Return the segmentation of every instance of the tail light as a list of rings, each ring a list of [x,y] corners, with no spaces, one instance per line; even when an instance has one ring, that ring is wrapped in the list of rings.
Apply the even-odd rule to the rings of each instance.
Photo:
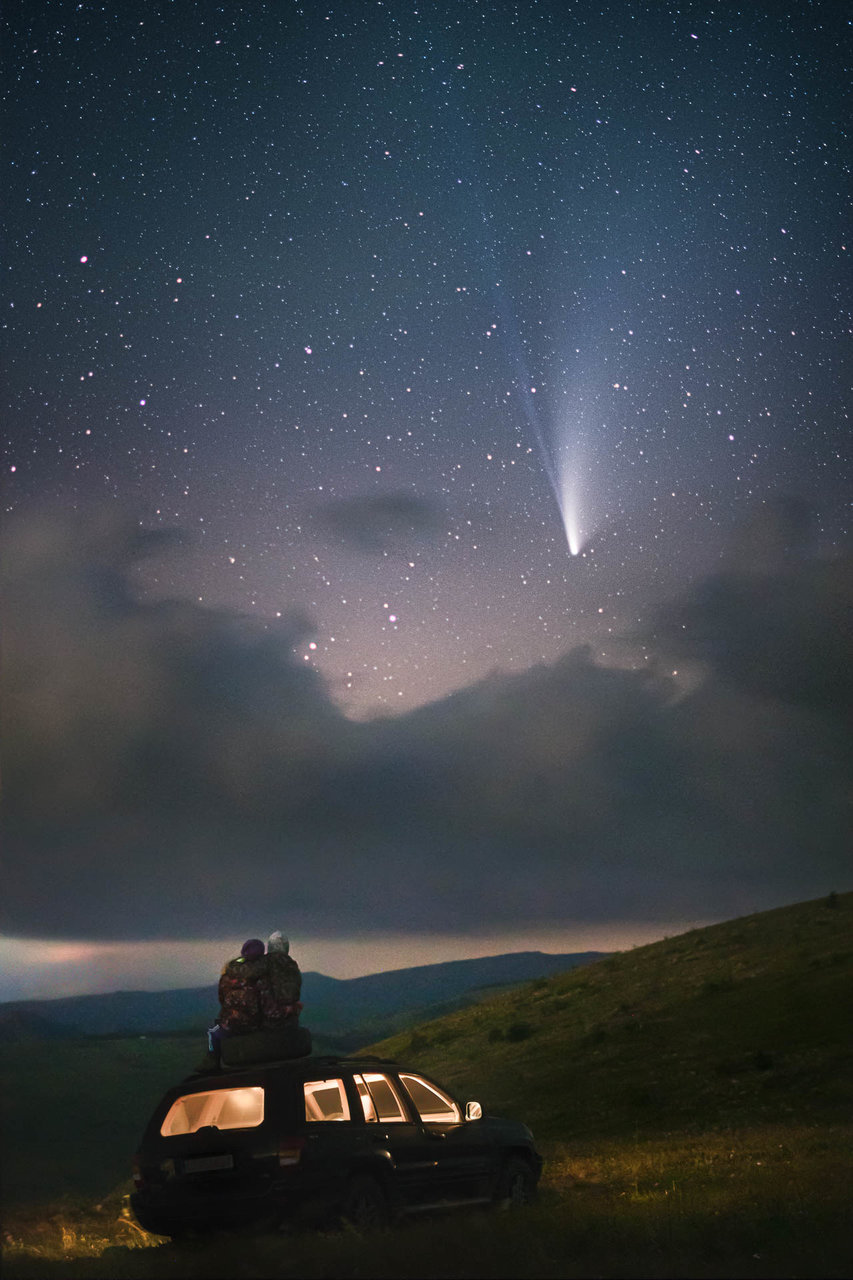
[[[299,1163],[306,1141],[305,1136],[281,1137],[278,1143],[278,1161],[280,1166],[292,1166]]]

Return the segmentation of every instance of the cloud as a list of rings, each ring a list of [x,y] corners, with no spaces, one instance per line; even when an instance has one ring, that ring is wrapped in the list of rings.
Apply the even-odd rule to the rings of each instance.
[[[849,697],[851,575],[844,559],[820,560],[765,537],[760,558],[738,548],[719,572],[659,611],[655,634],[663,650],[701,661],[705,676],[687,695],[656,671],[599,667],[585,648],[518,675],[497,675],[406,715],[359,725],[337,711],[320,677],[293,656],[293,646],[308,623],[296,614],[277,629],[186,601],[143,601],[129,585],[140,555],[175,553],[167,541],[113,515],[81,518],[40,514],[8,523],[2,557],[4,835],[7,871],[0,922],[5,932],[22,936],[146,939],[233,936],[267,918],[303,934],[452,933],[584,919],[601,921],[734,914],[847,886],[851,733],[838,709]]]
[[[662,607],[643,638],[674,658],[705,662],[718,677],[728,679],[745,692],[814,707],[849,718],[853,708],[853,664],[850,659],[853,636],[853,555],[840,555],[830,559],[810,556],[808,547],[809,513],[799,502],[787,499],[759,508],[738,531],[721,570],[696,584],[679,598]]]
[[[148,533],[118,514],[100,511],[93,516],[39,516],[9,523],[2,552],[4,779],[7,813],[63,823],[93,814],[131,811],[137,807],[183,808],[192,803],[239,812],[257,805],[285,814],[302,804],[311,768],[343,723],[317,674],[294,659],[292,648],[310,624],[296,613],[269,628],[183,600],[141,603],[130,586],[130,574],[142,557],[171,546],[175,536]]]
[[[328,532],[363,553],[373,554],[389,551],[405,552],[435,536],[440,526],[441,509],[434,503],[407,493],[397,492],[380,495],[343,499],[327,504],[319,510],[319,521]]]

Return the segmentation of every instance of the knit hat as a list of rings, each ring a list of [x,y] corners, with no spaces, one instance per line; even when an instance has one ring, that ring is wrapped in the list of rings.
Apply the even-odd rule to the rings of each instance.
[[[282,935],[280,931],[275,931],[269,936],[268,947],[268,952],[280,952],[286,955],[289,953],[289,940]]]
[[[259,958],[264,955],[265,949],[264,944],[260,939],[254,938],[245,942],[241,949],[241,955],[243,959],[253,960]]]

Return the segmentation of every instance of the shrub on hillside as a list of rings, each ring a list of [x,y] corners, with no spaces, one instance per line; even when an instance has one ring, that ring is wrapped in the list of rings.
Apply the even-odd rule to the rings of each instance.
[[[521,1021],[512,1023],[507,1029],[506,1034],[506,1039],[511,1042],[516,1042],[524,1040],[534,1034],[535,1028],[528,1022]]]

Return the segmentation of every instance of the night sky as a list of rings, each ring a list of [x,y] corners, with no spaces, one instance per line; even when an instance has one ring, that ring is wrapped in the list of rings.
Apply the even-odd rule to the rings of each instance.
[[[5,272],[3,385],[7,724],[3,769],[13,878],[2,927],[11,938],[209,939],[276,927],[306,938],[469,937],[570,936],[570,925],[708,919],[850,886],[841,833],[849,816],[850,694],[849,209],[850,27],[837,3],[712,4],[527,2],[89,3],[10,1],[3,10]]]

